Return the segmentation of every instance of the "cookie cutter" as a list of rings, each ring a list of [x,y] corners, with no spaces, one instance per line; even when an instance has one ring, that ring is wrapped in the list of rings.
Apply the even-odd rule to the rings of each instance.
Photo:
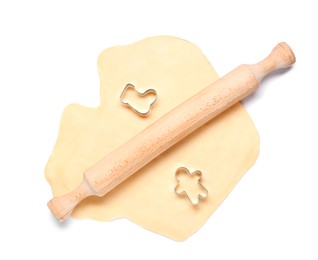
[[[147,116],[150,112],[157,99],[157,94],[156,90],[152,89],[147,89],[146,91],[142,92],[137,91],[134,85],[130,83],[128,83],[125,87],[121,93],[120,98],[120,102],[124,105],[130,108],[139,115],[142,116]],[[133,89],[137,94],[139,96],[144,96],[150,93],[154,94],[155,97],[153,101],[150,103],[149,108],[146,112],[143,112],[139,110],[134,107],[128,102],[124,101],[123,97],[125,93],[129,88]]]
[[[198,170],[195,171],[191,173],[186,167],[180,167],[176,170],[175,175],[175,177],[177,181],[177,185],[176,185],[174,190],[177,195],[186,195],[191,203],[194,206],[199,204],[200,200],[201,199],[205,199],[208,195],[208,191],[201,183],[202,172]],[[180,192],[177,191],[178,188],[180,184],[180,181],[177,176],[178,172],[181,172],[179,171],[183,171],[190,175],[198,175],[199,177],[197,183],[201,188],[205,191],[206,195],[202,195],[201,193],[198,193],[197,197],[197,201],[192,200],[188,193],[184,190],[183,190]]]

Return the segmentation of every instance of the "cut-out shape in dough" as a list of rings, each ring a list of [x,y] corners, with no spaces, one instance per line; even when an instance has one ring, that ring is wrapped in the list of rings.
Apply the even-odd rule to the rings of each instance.
[[[208,195],[208,190],[203,186],[201,182],[202,172],[198,170],[191,172],[186,168],[184,167],[180,167],[176,170],[175,175],[175,177],[177,181],[177,184],[175,188],[175,193],[179,195],[186,195],[189,200],[193,205],[197,205],[200,201],[200,198],[205,199]]]
[[[121,145],[177,106],[194,95],[219,78],[216,72],[198,47],[187,41],[173,37],[161,36],[146,39],[129,45],[109,48],[103,51],[98,58],[98,69],[100,80],[100,107],[91,108],[76,104],[72,104],[66,107],[62,116],[57,140],[45,170],[46,177],[50,184],[54,195],[62,195],[76,188],[83,181],[83,172],[106,155]],[[88,218],[104,221],[108,221],[124,217],[149,230],[179,241],[186,239],[201,227],[224,200],[247,170],[252,166],[258,156],[259,138],[256,128],[242,104],[238,103],[188,136],[144,167],[103,197],[91,197],[81,202],[71,214],[76,218]],[[181,165],[193,170],[198,166],[204,175],[204,184],[210,195],[201,203],[195,207],[174,193],[176,182],[174,172]],[[118,99],[124,87],[128,82],[132,82],[139,88],[143,89],[154,85],[160,96],[160,101],[149,117],[131,116],[131,109],[124,109]]]
[[[147,89],[147,90],[143,92],[139,92],[134,85],[129,83],[125,87],[122,92],[120,96],[120,100],[122,104],[129,107],[130,108],[139,115],[143,116],[147,116],[150,112],[157,99],[157,92],[153,89]]]

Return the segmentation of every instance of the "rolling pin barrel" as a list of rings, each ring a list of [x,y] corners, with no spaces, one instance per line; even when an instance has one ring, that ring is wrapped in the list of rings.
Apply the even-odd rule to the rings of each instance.
[[[87,197],[92,195],[103,196],[134,173],[172,146],[225,110],[255,91],[264,77],[271,72],[277,69],[286,68],[295,62],[295,57],[289,46],[285,43],[280,43],[274,48],[269,56],[259,63],[252,65],[241,65],[192,97],[168,113],[91,167],[85,171],[83,181],[75,190],[65,195],[55,197],[48,202],[48,206],[56,218],[60,221],[65,220],[71,213],[74,207],[81,201]]]

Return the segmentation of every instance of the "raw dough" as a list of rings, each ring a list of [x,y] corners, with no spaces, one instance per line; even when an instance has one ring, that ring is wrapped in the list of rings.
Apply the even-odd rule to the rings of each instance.
[[[45,174],[51,186],[54,195],[62,195],[74,189],[82,180],[82,174],[87,168],[166,113],[217,79],[218,77],[211,65],[199,49],[194,45],[181,39],[166,36],[149,38],[130,45],[110,48],[103,51],[98,60],[101,93],[101,103],[99,108],[90,108],[75,104],[66,107],[62,116],[58,138],[45,170]],[[74,211],[72,216],[78,218],[90,218],[106,221],[124,217],[145,228],[179,241],[184,240],[200,228],[225,198],[245,172],[250,168],[257,158],[259,146],[259,138],[256,128],[244,107],[239,103],[210,122],[167,151],[102,198],[91,197],[83,201]],[[208,197],[201,201],[198,206],[193,206],[186,197],[175,195],[174,190],[176,185],[175,172],[178,167],[186,167],[192,172],[199,169],[202,173],[201,183],[208,189]],[[119,99],[120,94],[127,83],[132,83],[141,93],[150,87],[158,92],[158,99],[149,116],[145,117],[138,116],[134,111],[122,105]]]

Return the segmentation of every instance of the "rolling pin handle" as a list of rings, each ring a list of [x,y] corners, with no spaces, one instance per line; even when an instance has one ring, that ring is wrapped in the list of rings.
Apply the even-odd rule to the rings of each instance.
[[[283,42],[277,44],[272,51],[265,59],[258,63],[254,65],[250,65],[250,68],[256,76],[259,82],[267,75],[275,70],[280,69],[284,69],[290,67],[296,60],[295,56],[292,50],[287,43]]]
[[[53,215],[61,222],[62,222],[68,218],[71,214],[74,208],[84,199],[90,196],[94,195],[94,193],[86,179],[84,178],[82,183],[74,190],[66,194],[61,196],[57,196],[50,200],[47,204]]]

